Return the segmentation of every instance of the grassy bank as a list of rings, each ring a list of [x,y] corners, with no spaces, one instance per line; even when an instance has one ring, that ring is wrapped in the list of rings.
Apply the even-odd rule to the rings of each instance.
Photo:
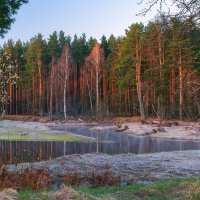
[[[85,141],[95,141],[95,139],[78,135],[73,133],[62,131],[64,132],[51,130],[49,127],[42,123],[29,122],[17,121],[4,120],[0,120],[0,140],[21,141],[64,141],[68,142]]]
[[[86,137],[77,135],[72,133],[66,132],[60,132],[58,133],[54,131],[41,131],[33,130],[35,131],[25,130],[20,130],[16,129],[11,131],[5,132],[0,132],[0,138],[1,140],[18,141],[63,141],[67,142],[90,141],[95,141],[95,139],[93,138]]]
[[[78,196],[84,194],[85,199],[101,199],[131,200],[135,199],[140,200],[155,200],[153,199],[160,200],[170,200],[174,199],[179,200],[186,200],[190,199],[192,200],[196,200],[200,199],[200,178],[186,178],[184,179],[168,179],[159,181],[149,184],[137,184],[129,186],[116,186],[104,187],[96,188],[80,187],[74,189],[75,194],[78,195],[75,199],[82,199]],[[50,192],[39,191],[41,192],[25,191],[20,191],[20,199],[23,200],[28,199],[32,200],[37,199],[47,200],[51,198],[47,197]]]

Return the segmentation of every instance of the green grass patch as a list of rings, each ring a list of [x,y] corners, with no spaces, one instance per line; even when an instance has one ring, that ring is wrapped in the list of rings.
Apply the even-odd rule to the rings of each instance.
[[[93,197],[92,199],[101,199],[107,200],[105,199],[120,200],[200,200],[200,178],[185,178],[183,179],[166,179],[158,181],[148,184],[137,184],[129,186],[111,186],[95,188],[89,188],[85,186],[73,188],[80,193],[78,194],[83,194],[90,199]],[[49,200],[48,191],[34,191],[27,190],[19,192],[20,196],[20,200]]]
[[[11,131],[5,132],[0,132],[0,138],[1,140],[18,141],[62,141],[71,142],[75,142],[84,141],[82,142],[97,141],[95,140],[97,139],[88,137],[77,135],[77,134],[61,132],[47,131],[40,131],[20,130],[16,130],[16,129]]]
[[[6,120],[0,120],[0,140],[21,141],[60,141],[73,142],[84,141],[82,142],[96,141],[96,139],[95,138],[82,136],[74,133],[61,131],[55,131],[50,129],[44,124],[40,123],[22,122]]]
[[[139,200],[155,200],[153,199],[160,200],[169,200],[173,199],[180,200],[186,200],[190,199],[195,200],[199,200],[200,198],[200,179],[198,178],[187,178],[185,179],[167,179],[159,181],[149,184],[146,185],[142,184],[138,184],[130,186],[114,186],[110,187],[92,188],[84,187],[76,188],[77,190],[86,194],[90,195],[107,199],[126,200],[138,199]]]
[[[26,191],[21,191],[19,192],[20,198],[20,200],[50,200],[50,199],[47,194],[47,191],[38,191],[24,190]]]

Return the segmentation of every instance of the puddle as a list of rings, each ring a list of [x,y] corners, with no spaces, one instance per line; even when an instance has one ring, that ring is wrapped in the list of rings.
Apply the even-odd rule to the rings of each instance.
[[[27,141],[10,141],[0,140],[0,159],[5,163],[33,162],[45,160],[51,160],[51,159],[65,155],[74,154],[80,154],[96,152],[100,152],[113,155],[114,154],[119,154],[134,153],[138,154],[143,153],[150,153],[166,151],[196,150],[200,150],[200,141],[187,141],[157,138],[153,138],[144,136],[129,136],[122,133],[118,133],[110,131],[99,131],[91,130],[87,127],[50,127],[55,130],[66,131],[72,132],[81,135],[98,138],[97,140],[92,142],[87,142],[83,141],[79,142],[61,142]]]

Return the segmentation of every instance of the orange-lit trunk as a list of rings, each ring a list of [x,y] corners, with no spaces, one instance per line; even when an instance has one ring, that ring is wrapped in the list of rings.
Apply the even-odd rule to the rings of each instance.
[[[182,63],[182,53],[181,46],[179,43],[179,62],[178,66],[179,72],[179,116],[181,120],[183,117],[183,78]]]
[[[42,78],[42,65],[41,58],[39,58],[38,61],[38,72],[39,86],[39,105],[40,115],[44,114],[43,113],[43,93]]]
[[[52,62],[51,75],[50,91],[50,116],[52,120],[53,110],[53,87],[54,83],[53,85],[54,81],[54,73],[55,65],[54,67],[55,63],[55,58],[53,54],[52,58]]]

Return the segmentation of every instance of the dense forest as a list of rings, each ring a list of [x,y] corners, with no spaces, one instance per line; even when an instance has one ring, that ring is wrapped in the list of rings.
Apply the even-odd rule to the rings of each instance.
[[[14,69],[17,75],[16,81],[7,81],[3,87],[9,97],[9,101],[1,102],[1,110],[5,109],[7,114],[19,114],[46,115],[53,118],[72,116],[89,116],[97,119],[106,116],[128,116],[141,115],[142,120],[150,116],[156,116],[160,118],[194,118],[200,114],[200,30],[198,25],[190,19],[184,20],[174,17],[161,16],[147,25],[136,23],[131,25],[125,32],[125,36],[116,37],[112,35],[107,39],[104,35],[99,42],[94,38],[87,39],[85,33],[79,38],[76,34],[73,38],[65,35],[64,31],[54,32],[45,40],[40,33],[26,42],[8,40],[1,48],[1,59],[6,59],[16,67]]]

